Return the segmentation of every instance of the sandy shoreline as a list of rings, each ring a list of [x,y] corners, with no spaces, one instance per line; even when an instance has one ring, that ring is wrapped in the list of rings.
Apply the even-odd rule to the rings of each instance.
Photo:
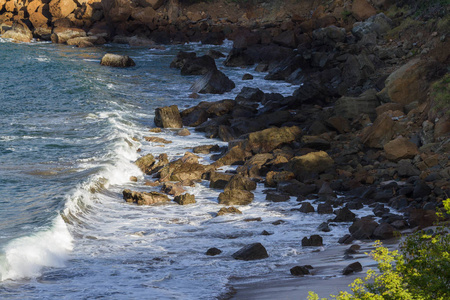
[[[295,266],[279,266],[285,269],[284,275],[278,277],[272,276],[268,278],[240,279],[236,279],[231,282],[234,292],[234,294],[227,299],[242,300],[256,299],[260,300],[287,299],[307,299],[309,291],[314,291],[321,297],[329,297],[330,294],[337,294],[341,291],[350,291],[349,285],[356,277],[364,277],[368,269],[376,269],[376,262],[365,254],[370,252],[373,248],[373,242],[369,241],[366,241],[357,243],[362,247],[357,253],[352,255],[352,258],[344,259],[344,253],[351,245],[336,245],[319,252],[311,253],[311,255],[303,261],[299,261],[297,265],[304,265],[309,264],[315,268],[311,271],[312,275],[300,277],[290,275],[289,269]],[[357,261],[364,267],[362,272],[345,276],[342,274],[342,270],[348,265]],[[390,249],[397,248],[398,244],[398,240],[394,239],[382,243]]]

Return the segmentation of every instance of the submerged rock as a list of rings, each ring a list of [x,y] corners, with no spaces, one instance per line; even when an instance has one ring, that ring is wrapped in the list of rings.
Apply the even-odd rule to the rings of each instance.
[[[100,64],[105,66],[118,67],[131,67],[136,65],[134,61],[128,56],[106,53],[101,60]]]

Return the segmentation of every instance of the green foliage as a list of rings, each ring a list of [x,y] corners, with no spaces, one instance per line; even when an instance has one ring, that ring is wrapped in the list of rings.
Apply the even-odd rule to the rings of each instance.
[[[336,296],[332,294],[330,299],[341,300],[441,300],[450,299],[450,235],[446,227],[438,227],[433,234],[421,231],[407,237],[399,250],[390,251],[378,241],[374,244],[375,248],[370,254],[377,263],[378,272],[369,269],[364,279],[358,278],[350,285],[352,293],[341,292]],[[450,214],[450,198],[443,202],[445,212]],[[308,300],[319,300],[318,295],[313,292],[309,292]],[[320,300],[327,300],[326,297]]]
[[[431,94],[434,101],[434,109],[437,111],[444,111],[448,114],[450,114],[450,74],[446,74],[443,78],[436,82],[432,85],[432,92]]]

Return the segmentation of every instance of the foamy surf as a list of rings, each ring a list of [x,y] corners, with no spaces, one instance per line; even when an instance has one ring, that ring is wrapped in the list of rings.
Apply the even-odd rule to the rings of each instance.
[[[51,228],[37,233],[14,240],[7,245],[0,257],[0,281],[11,280],[15,280],[25,278],[32,278],[41,274],[41,270],[46,267],[63,267],[68,255],[73,248],[73,239],[69,232],[65,223],[61,217],[57,216],[54,221]]]

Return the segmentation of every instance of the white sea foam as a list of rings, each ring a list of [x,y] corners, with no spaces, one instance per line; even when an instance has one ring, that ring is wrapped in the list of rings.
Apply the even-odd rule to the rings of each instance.
[[[7,245],[0,259],[0,281],[35,277],[40,274],[43,267],[63,267],[68,254],[73,249],[72,238],[62,218],[59,216],[55,218],[52,227],[46,230],[38,232],[35,234],[17,239]]]

